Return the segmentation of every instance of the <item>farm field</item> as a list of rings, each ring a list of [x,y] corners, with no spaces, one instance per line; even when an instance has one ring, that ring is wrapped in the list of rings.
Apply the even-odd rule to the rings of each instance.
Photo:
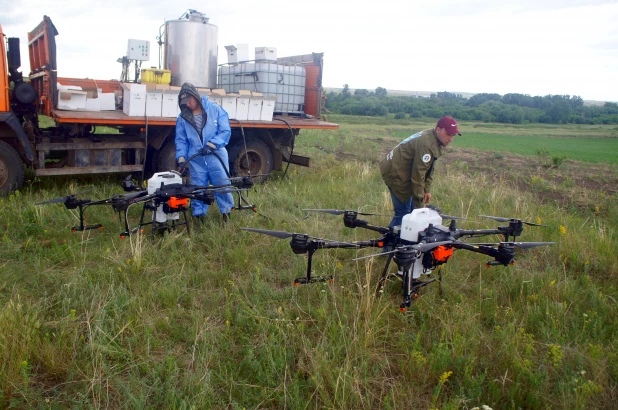
[[[206,222],[186,234],[182,229],[151,241],[148,234],[119,239],[122,227],[111,208],[89,208],[86,223],[103,223],[105,230],[71,234],[78,215],[59,205],[35,206],[34,203],[88,189],[87,196],[98,200],[121,192],[120,177],[29,179],[22,190],[0,200],[0,408],[44,408],[383,409],[471,409],[485,405],[495,409],[613,409],[618,401],[618,236],[618,179],[615,129],[538,126],[506,127],[496,124],[460,124],[464,136],[457,138],[437,167],[432,202],[445,213],[467,217],[457,227],[484,230],[501,224],[477,215],[515,217],[549,227],[526,227],[519,241],[556,241],[554,246],[518,251],[515,266],[486,268],[487,257],[459,250],[440,270],[442,280],[424,288],[407,313],[400,313],[401,283],[392,277],[380,299],[374,291],[385,257],[351,261],[376,250],[319,250],[313,257],[315,275],[334,275],[335,282],[292,287],[293,279],[304,276],[307,257],[292,254],[288,241],[239,230],[245,227],[301,232],[318,237],[348,241],[378,238],[371,231],[345,228],[340,216],[304,212],[304,208],[352,209],[388,215],[367,217],[372,224],[387,226],[391,200],[377,170],[377,163],[399,140],[436,122],[332,116],[327,119],[341,124],[340,131],[302,131],[294,152],[314,159],[311,169],[291,166],[283,180],[281,172],[248,194],[260,213],[236,212],[230,224],[222,224],[215,205]],[[590,140],[606,140],[605,149],[591,147]],[[526,144],[497,143],[515,136]],[[136,223],[140,211],[135,206],[130,217]],[[601,152],[603,161],[590,159]]]

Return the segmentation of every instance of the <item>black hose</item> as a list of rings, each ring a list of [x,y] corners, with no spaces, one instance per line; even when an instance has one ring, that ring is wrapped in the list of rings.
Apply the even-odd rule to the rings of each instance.
[[[145,175],[145,169],[147,162],[148,141],[148,116],[145,116],[145,147],[141,177],[140,186],[144,185],[143,184],[144,179]]]
[[[283,175],[281,179],[283,180],[285,177],[287,173],[294,150],[295,142],[295,137],[290,125],[287,121],[279,118],[273,118],[273,120],[275,120],[283,122],[287,125],[291,135],[291,148],[290,155],[287,162],[288,162],[285,170]]]
[[[244,130],[244,128],[240,120],[235,119],[233,120],[237,121],[240,127],[242,136],[245,153],[246,164],[248,172],[248,175],[251,176],[250,164],[249,162],[247,148],[245,135]]]

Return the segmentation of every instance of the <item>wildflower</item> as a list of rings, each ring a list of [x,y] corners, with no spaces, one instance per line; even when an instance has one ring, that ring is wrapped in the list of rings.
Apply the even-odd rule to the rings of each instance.
[[[559,230],[560,230],[560,234],[562,235],[566,235],[566,227],[562,225],[560,225]]]
[[[445,372],[440,376],[439,381],[440,384],[443,384],[447,382],[449,378],[453,373],[452,371],[447,371],[449,372]]]

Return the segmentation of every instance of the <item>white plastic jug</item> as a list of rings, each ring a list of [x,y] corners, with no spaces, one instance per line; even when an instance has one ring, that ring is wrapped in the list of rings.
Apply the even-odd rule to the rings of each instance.
[[[429,226],[429,224],[437,225],[441,225],[442,219],[439,214],[439,213],[432,209],[426,208],[414,209],[410,214],[405,215],[402,220],[400,235],[401,239],[412,242],[418,242],[418,234]]]
[[[148,181],[148,194],[152,194],[163,185],[174,184],[182,184],[182,177],[178,173],[166,171],[168,172],[163,172],[155,173]],[[157,207],[155,215],[155,221],[158,223],[164,223],[170,220],[179,220],[179,213],[166,214],[163,210],[163,203]]]

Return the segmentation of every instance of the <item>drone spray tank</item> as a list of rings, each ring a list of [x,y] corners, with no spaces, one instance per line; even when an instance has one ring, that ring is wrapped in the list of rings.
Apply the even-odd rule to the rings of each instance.
[[[437,225],[442,225],[442,219],[439,213],[432,209],[426,208],[418,208],[403,217],[400,234],[401,239],[412,242],[419,242],[419,233],[428,228],[430,224]],[[424,270],[422,263],[422,258],[415,260],[413,268],[413,273],[412,277],[415,279],[419,278],[421,274],[428,274],[432,271]]]
[[[177,172],[163,172],[155,173],[148,181],[148,195],[154,194],[157,189],[161,188],[162,185],[177,184],[182,184],[182,178]],[[179,213],[165,213],[164,208],[165,204],[162,204],[157,207],[154,217],[154,222],[160,223],[164,223],[168,221],[179,219]]]

